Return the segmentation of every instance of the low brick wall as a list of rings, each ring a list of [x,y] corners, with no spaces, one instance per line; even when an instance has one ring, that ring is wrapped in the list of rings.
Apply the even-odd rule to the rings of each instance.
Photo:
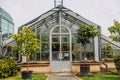
[[[50,71],[50,64],[48,61],[47,63],[45,62],[41,63],[31,63],[30,66],[29,70],[31,70],[35,73],[49,73]],[[87,64],[90,64],[90,72],[100,72],[100,66],[101,62],[87,62]],[[72,72],[75,73],[80,72],[80,64],[84,63],[82,62],[72,62]],[[27,64],[26,63],[22,64],[23,63],[19,64],[22,68],[21,67],[21,71],[23,71],[27,69],[26,66],[27,68]],[[111,65],[110,63],[109,65]]]
[[[107,64],[109,69],[114,69],[115,67],[114,61],[112,60],[105,60],[104,62]],[[105,68],[105,65],[101,64],[101,67]]]
[[[87,62],[87,64],[90,64],[90,72],[100,72],[100,66],[101,62]],[[84,63],[82,62],[73,62],[72,65],[72,72],[77,73],[75,72],[80,72],[80,64]]]
[[[29,69],[30,70],[34,71],[32,72],[35,73],[49,73],[50,71],[50,67],[49,63],[31,63]],[[27,64],[19,64],[21,67],[21,71],[27,70]]]

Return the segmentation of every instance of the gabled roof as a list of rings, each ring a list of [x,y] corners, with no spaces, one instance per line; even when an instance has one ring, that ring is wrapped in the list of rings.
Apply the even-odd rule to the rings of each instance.
[[[75,18],[87,24],[90,24],[97,27],[98,25],[86,19],[80,15],[67,8],[59,6],[54,8],[53,8],[47,12],[45,13],[44,13],[36,18],[21,26],[27,25],[28,26],[29,26],[34,24],[40,21],[41,20],[42,20],[50,15],[55,14],[53,13],[57,12],[61,10],[67,14],[70,15]],[[22,27],[19,27],[19,31],[21,28]]]

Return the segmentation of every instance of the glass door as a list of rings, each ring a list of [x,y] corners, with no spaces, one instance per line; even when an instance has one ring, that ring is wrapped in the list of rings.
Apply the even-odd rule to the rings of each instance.
[[[51,68],[51,72],[70,72],[71,71],[71,42],[70,42],[70,33],[66,31],[66,28],[64,27],[61,29],[62,31],[59,31],[59,27],[56,27],[55,29],[53,29],[53,33],[51,34],[51,42],[50,43],[51,43],[51,52],[50,52],[51,55],[50,55],[51,57],[50,57],[51,59],[50,59],[50,68]],[[64,33],[62,31],[64,31]],[[61,34],[60,32],[62,32]]]
[[[69,61],[70,59],[70,48],[69,35],[52,35],[52,60],[55,61]]]

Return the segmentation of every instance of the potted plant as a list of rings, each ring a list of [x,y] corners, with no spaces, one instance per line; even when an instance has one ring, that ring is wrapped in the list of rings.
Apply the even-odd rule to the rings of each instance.
[[[82,26],[81,24],[77,30],[76,29],[78,37],[77,36],[77,41],[79,44],[80,42],[83,47],[84,59],[84,64],[80,64],[80,68],[81,74],[87,74],[88,73],[90,69],[90,65],[85,63],[86,59],[87,61],[86,51],[86,47],[87,43],[91,43],[90,42],[91,37],[93,40],[94,37],[99,35],[99,33],[98,29],[91,25],[86,24],[82,24]]]
[[[36,37],[36,34],[26,26],[23,26],[21,31],[17,34],[12,34],[11,36],[14,40],[15,38],[15,40],[17,44],[17,49],[19,54],[20,52],[21,56],[26,56],[27,60],[27,70],[26,71],[22,71],[22,77],[23,79],[32,78],[32,71],[29,70],[30,58],[31,55],[35,53],[40,49],[40,45],[39,41]]]

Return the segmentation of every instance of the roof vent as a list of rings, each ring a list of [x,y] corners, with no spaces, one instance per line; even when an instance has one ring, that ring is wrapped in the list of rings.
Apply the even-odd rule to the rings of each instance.
[[[63,6],[63,0],[54,0],[54,7],[62,8]]]

